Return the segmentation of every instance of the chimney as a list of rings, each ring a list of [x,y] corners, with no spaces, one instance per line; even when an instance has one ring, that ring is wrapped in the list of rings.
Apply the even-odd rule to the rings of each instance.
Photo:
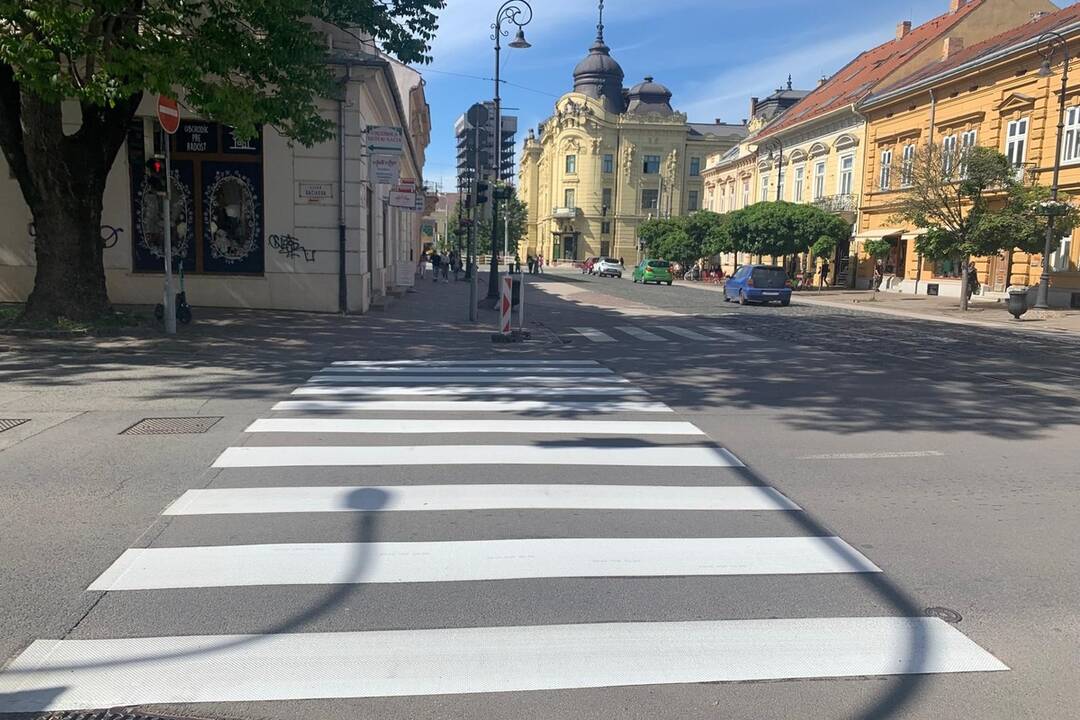
[[[756,113],[759,101],[759,97],[750,97],[750,114],[752,117],[756,115]]]
[[[718,125],[722,125],[723,123],[722,119],[720,118],[715,118],[715,124]]]
[[[968,0],[950,0],[950,4],[949,11],[951,15],[957,12],[963,7],[968,4]]]
[[[828,82],[829,78],[828,76],[824,75],[822,75],[819,80],[818,83],[818,87],[820,87],[824,85]]]
[[[964,42],[962,38],[958,37],[946,37],[943,43],[942,61],[947,61],[957,53],[964,48]]]
[[[1036,22],[1047,16],[1051,15],[1052,13],[1048,11],[1036,11],[1031,13],[1031,21]]]
[[[898,40],[902,39],[910,33],[912,28],[912,22],[908,19],[897,24],[896,29],[896,39]]]

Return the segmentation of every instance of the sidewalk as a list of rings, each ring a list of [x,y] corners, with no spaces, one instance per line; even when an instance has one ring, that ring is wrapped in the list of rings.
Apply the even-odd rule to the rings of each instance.
[[[966,314],[959,309],[959,299],[908,295],[888,292],[875,293],[868,291],[827,290],[795,292],[792,304],[836,308],[912,319],[937,321],[945,323],[1054,334],[1067,333],[1080,335],[1080,310],[1030,310],[1018,321],[1008,313],[1006,303],[973,299]],[[718,284],[680,281],[678,285],[704,291],[721,293],[724,287]]]

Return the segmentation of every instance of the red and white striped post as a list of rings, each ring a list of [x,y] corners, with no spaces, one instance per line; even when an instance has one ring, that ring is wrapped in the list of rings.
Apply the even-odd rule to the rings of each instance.
[[[500,331],[503,336],[512,335],[512,303],[513,277],[509,275],[501,277],[500,318]]]

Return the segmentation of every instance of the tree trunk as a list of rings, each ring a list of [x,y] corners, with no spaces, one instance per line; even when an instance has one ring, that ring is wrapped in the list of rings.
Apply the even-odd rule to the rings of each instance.
[[[54,320],[61,317],[77,320],[90,320],[111,311],[106,289],[100,230],[104,192],[107,178],[142,95],[138,93],[110,107],[81,103],[81,125],[72,133],[66,133],[61,102],[39,97],[19,87],[9,66],[0,64],[0,146],[30,208],[35,225],[35,258],[37,263],[34,288],[28,299],[24,315],[31,319]]]
[[[966,312],[969,308],[968,287],[969,289],[969,259],[965,257],[962,261],[961,290],[961,310]]]

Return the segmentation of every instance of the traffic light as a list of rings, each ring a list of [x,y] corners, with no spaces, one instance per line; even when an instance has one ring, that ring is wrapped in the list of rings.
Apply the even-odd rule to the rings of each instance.
[[[166,165],[164,159],[157,157],[149,159],[146,163],[146,171],[148,184],[152,192],[163,194],[166,192],[167,185],[166,176]]]
[[[477,199],[476,201],[478,205],[488,203],[488,198],[487,194],[490,188],[489,182],[477,182]]]
[[[494,194],[494,198],[499,201],[505,201],[513,199],[514,193],[513,188],[507,185],[495,187]]]

